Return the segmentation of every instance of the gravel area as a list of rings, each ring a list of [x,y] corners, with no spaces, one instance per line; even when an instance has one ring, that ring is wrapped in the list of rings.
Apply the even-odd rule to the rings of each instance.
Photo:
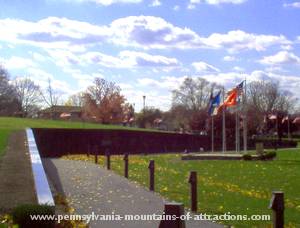
[[[164,199],[157,194],[149,191],[143,187],[139,185],[129,181],[125,178],[103,168],[99,165],[96,165],[89,162],[47,158],[43,160],[44,167],[52,186],[59,192],[67,197],[70,201],[70,206],[75,209],[76,214],[90,214],[93,212],[100,215],[112,215],[112,213],[123,216],[128,215],[159,214],[163,214],[164,203]],[[139,228],[151,228],[158,227],[160,221],[90,221],[90,227],[118,228],[120,227]],[[189,228],[200,227],[211,228],[224,227],[220,225],[204,221],[188,221],[185,226]]]

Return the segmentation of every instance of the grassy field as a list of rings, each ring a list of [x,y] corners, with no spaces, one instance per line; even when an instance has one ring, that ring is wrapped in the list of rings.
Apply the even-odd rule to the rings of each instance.
[[[281,190],[285,192],[285,205],[286,207],[285,216],[287,227],[300,227],[299,217],[300,219],[300,181],[300,149],[287,149],[285,150],[279,150],[277,159],[273,161],[250,161],[182,161],[180,155],[172,154],[167,155],[139,156],[130,156],[130,179],[139,183],[144,186],[148,186],[148,163],[150,159],[154,159],[156,163],[156,191],[166,198],[184,203],[185,207],[189,207],[189,187],[188,180],[189,172],[193,170],[198,172],[198,196],[199,200],[198,205],[199,211],[211,214],[221,214],[229,212],[232,214],[245,214],[249,215],[256,214],[272,214],[272,212],[268,207],[273,190]],[[27,127],[62,128],[88,128],[111,129],[123,129],[138,130],[133,128],[125,128],[118,126],[59,121],[38,120],[15,118],[0,118],[0,159],[6,145],[8,136],[12,131],[23,129]],[[236,225],[238,227],[249,227],[253,226],[260,227],[270,227],[271,222],[256,222],[252,221],[242,222],[237,222],[231,221],[224,224]],[[119,174],[123,176],[123,158],[119,156],[112,156],[112,169]],[[89,160],[94,161],[92,156],[79,155],[69,157],[69,159]],[[104,165],[104,159],[102,156],[99,161]]]
[[[5,146],[6,147],[9,135],[11,132],[11,130],[9,129],[0,129],[0,159],[3,155],[5,150]]]
[[[141,130],[145,131],[150,129],[133,128],[114,125],[97,124],[93,123],[79,122],[56,120],[31,119],[23,118],[1,117],[0,118],[0,129],[13,129],[18,130],[16,129],[35,128],[85,128],[89,129],[93,128],[98,129],[110,129],[137,130]],[[154,130],[149,130],[152,131]]]
[[[87,129],[110,129],[129,130],[156,131],[152,129],[146,129],[126,127],[114,125],[108,125],[91,123],[77,122],[62,121],[56,120],[57,121],[52,120],[32,119],[20,118],[4,117],[0,117],[0,159],[4,152],[9,135],[12,131],[19,130],[27,128],[77,128],[82,129],[80,128]]]
[[[197,171],[198,175],[198,205],[199,211],[211,214],[221,214],[229,212],[236,215],[241,214],[253,215],[254,214],[267,214],[271,215],[272,211],[268,208],[273,190],[282,190],[285,194],[285,215],[287,227],[300,227],[300,181],[300,152],[296,149],[279,150],[277,160],[271,161],[182,161],[180,155],[176,154],[145,156],[130,156],[129,161],[129,173],[130,179],[148,187],[148,163],[150,159],[154,159],[156,168],[156,191],[166,198],[184,203],[185,207],[190,207],[188,178],[190,170]],[[271,227],[271,221],[266,222],[258,221],[230,221],[223,224],[235,225],[235,227]],[[121,156],[112,156],[112,169],[119,174],[123,176],[123,161]],[[66,156],[65,158],[69,159],[94,161],[91,155],[88,159],[86,155]],[[104,158],[101,156],[100,164],[105,164]]]

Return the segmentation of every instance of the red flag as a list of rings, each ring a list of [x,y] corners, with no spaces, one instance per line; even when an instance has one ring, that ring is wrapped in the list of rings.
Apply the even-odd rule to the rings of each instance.
[[[222,110],[224,108],[235,106],[237,104],[238,90],[239,89],[236,88],[232,89],[232,90],[228,92],[227,97],[223,104],[218,108],[218,112]]]

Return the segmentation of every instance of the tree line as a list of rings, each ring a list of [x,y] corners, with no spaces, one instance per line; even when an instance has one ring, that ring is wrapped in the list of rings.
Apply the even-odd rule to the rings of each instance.
[[[196,78],[187,77],[179,87],[172,91],[172,101],[171,108],[167,111],[162,111],[157,108],[149,106],[145,107],[138,113],[134,111],[134,104],[128,103],[126,99],[121,93],[121,89],[116,83],[108,81],[102,78],[95,78],[93,84],[81,92],[71,95],[65,102],[59,101],[60,95],[53,86],[49,78],[47,87],[44,90],[29,78],[20,78],[10,81],[10,74],[0,65],[0,116],[9,116],[34,117],[42,107],[51,107],[61,104],[68,106],[77,106],[82,107],[82,119],[87,120],[92,120],[99,123],[133,125],[138,127],[157,128],[165,130],[188,132],[194,132],[204,134],[209,134],[212,130],[216,131],[216,135],[221,134],[222,122],[222,116],[218,115],[215,120],[215,129],[211,129],[210,121],[210,117],[207,111],[209,102],[212,95],[224,89],[222,86],[216,83],[212,83],[203,78],[198,77]],[[283,119],[287,115],[295,111],[295,106],[297,100],[292,93],[281,89],[278,82],[268,81],[253,81],[247,84],[247,102],[242,113],[247,115],[248,123],[248,131],[251,135],[270,131],[274,127],[272,122],[266,121],[266,117],[271,114],[275,114],[279,118]],[[233,111],[227,109],[226,114],[226,130],[227,135],[234,135],[235,116]]]

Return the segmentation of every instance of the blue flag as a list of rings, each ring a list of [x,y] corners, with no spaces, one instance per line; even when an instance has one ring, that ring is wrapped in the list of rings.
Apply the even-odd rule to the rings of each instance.
[[[221,91],[219,91],[217,95],[213,97],[211,94],[211,96],[209,106],[208,114],[212,116],[215,115],[217,115],[217,108],[219,107],[221,100],[221,96],[220,98]]]

